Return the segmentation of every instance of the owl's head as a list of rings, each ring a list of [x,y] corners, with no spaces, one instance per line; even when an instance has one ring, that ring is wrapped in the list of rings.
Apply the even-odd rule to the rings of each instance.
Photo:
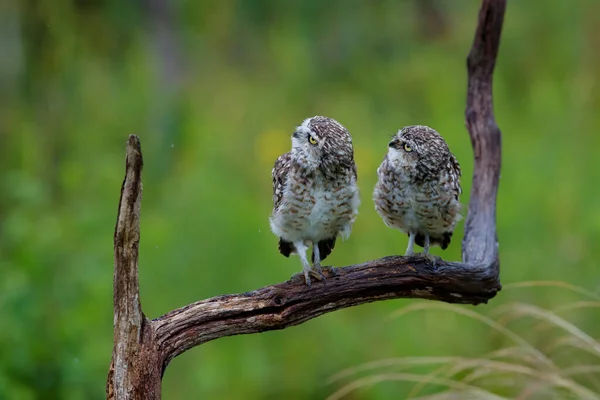
[[[321,116],[314,117],[305,119],[301,125],[297,127],[292,135],[292,156],[308,169],[313,170],[319,169],[325,172],[335,173],[340,168],[348,168],[354,161],[352,139],[349,132],[339,123],[333,119]]]
[[[435,173],[443,163],[446,163],[450,153],[447,145],[443,138],[433,129],[429,127],[420,125],[405,126],[395,134],[388,145],[388,159],[396,168],[400,168],[414,175],[424,175]]]

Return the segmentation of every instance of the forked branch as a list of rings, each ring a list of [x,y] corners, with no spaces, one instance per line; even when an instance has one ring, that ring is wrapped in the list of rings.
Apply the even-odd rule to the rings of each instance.
[[[474,151],[475,163],[472,188],[463,244],[462,263],[438,262],[434,266],[427,258],[391,256],[361,264],[326,271],[328,279],[307,287],[300,274],[286,282],[269,286],[247,293],[221,296],[197,302],[173,311],[151,321],[144,316],[139,299],[138,275],[139,221],[140,216],[142,156],[139,139],[131,134],[127,146],[126,174],[121,193],[115,236],[114,303],[114,350],[107,383],[107,397],[119,399],[160,399],[161,377],[170,360],[190,348],[221,337],[287,328],[335,310],[375,301],[398,298],[418,298],[473,305],[487,302],[500,290],[498,249],[496,231],[496,200],[501,161],[501,135],[494,118],[492,106],[492,80],[506,4],[505,0],[483,0],[474,41],[468,60],[468,87],[466,120]]]

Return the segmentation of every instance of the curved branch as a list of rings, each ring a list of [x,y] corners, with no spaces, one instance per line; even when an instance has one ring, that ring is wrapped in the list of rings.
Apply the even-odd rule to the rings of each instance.
[[[221,337],[282,329],[296,325],[333,311],[374,301],[399,298],[420,298],[454,303],[473,304],[487,303],[501,289],[496,274],[488,268],[480,268],[458,263],[438,262],[434,267],[428,259],[417,257],[390,256],[358,265],[325,270],[327,274],[327,281],[315,283],[310,287],[305,285],[301,274],[296,275],[288,282],[265,287],[248,293],[221,296],[197,302],[170,312],[152,321],[155,328],[158,348],[167,363],[174,357],[193,347]]]
[[[496,232],[496,201],[501,161],[501,133],[495,122],[492,105],[492,81],[506,4],[505,0],[483,0],[474,41],[467,63],[469,79],[466,114],[466,121],[474,151],[475,163],[472,189],[463,242],[462,264],[440,261],[433,263],[427,258],[391,256],[358,265],[326,270],[329,279],[307,287],[300,273],[287,282],[241,294],[220,296],[197,302],[170,312],[152,321],[146,319],[140,306],[137,264],[138,259],[142,158],[139,140],[134,134],[128,139],[126,176],[122,188],[115,237],[114,308],[115,315],[113,356],[107,384],[107,397],[121,399],[160,399],[161,375],[172,358],[195,346],[221,337],[280,329],[299,324],[329,312],[369,302],[398,298],[418,298],[473,305],[487,302],[500,290],[498,246]]]
[[[298,324],[332,311],[373,301],[398,298],[421,298],[455,303],[474,304],[485,303],[500,291],[498,247],[496,233],[496,201],[501,155],[501,134],[495,122],[492,107],[492,77],[499,45],[506,0],[483,0],[474,41],[468,60],[468,90],[466,119],[475,155],[473,184],[463,244],[463,263],[439,262],[435,265],[423,258],[388,257],[353,266],[336,268],[335,276],[310,288],[297,279],[244,294],[221,296],[198,302],[173,311],[153,321],[159,351],[167,364],[172,358],[193,347],[220,337],[281,329]]]

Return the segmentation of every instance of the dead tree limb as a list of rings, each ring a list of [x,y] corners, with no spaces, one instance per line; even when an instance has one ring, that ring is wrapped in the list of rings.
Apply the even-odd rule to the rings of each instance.
[[[434,265],[425,258],[392,256],[356,265],[327,270],[328,280],[307,287],[300,274],[285,282],[242,294],[224,295],[194,303],[168,313],[154,320],[148,320],[143,313],[139,297],[138,272],[138,254],[140,234],[140,207],[142,192],[141,174],[143,163],[139,139],[133,134],[127,142],[126,173],[122,188],[114,239],[115,255],[114,286],[114,349],[107,384],[107,398],[152,400],[161,398],[161,377],[170,360],[192,347],[221,337],[282,329],[299,324],[329,312],[374,301],[399,298],[418,298],[475,305],[488,302],[500,289],[498,247],[496,233],[496,200],[501,161],[501,134],[495,122],[492,106],[492,77],[499,45],[506,0],[483,0],[474,41],[468,60],[468,88],[466,120],[474,151],[475,163],[472,189],[463,243],[462,263],[440,261]]]
[[[142,193],[142,185],[141,176],[143,165],[140,141],[137,136],[131,135],[128,140],[126,154],[126,175],[122,185],[116,226],[114,236],[114,250],[115,254],[113,287],[114,293],[114,342],[113,353],[107,381],[107,399],[159,399],[163,367],[155,350],[154,329],[151,322],[143,315],[139,294],[138,265],[138,255],[140,235],[140,212]]]
[[[489,267],[499,273],[499,265],[498,244],[496,230],[496,201],[501,165],[501,133],[496,123],[493,111],[493,99],[492,92],[493,74],[500,43],[506,0],[483,0],[481,6],[474,41],[467,60],[468,78],[467,104],[465,114],[466,123],[471,139],[475,161],[471,193],[462,248],[462,262]]]

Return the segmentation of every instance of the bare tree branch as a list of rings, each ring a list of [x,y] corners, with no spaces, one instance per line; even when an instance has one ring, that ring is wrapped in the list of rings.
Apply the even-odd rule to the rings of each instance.
[[[299,324],[329,312],[374,301],[399,298],[421,298],[455,303],[474,304],[485,303],[496,294],[500,287],[496,274],[486,268],[479,268],[457,263],[441,262],[434,266],[426,259],[418,257],[391,256],[358,265],[326,270],[328,280],[308,287],[304,283],[303,276],[299,273],[287,282],[262,288],[248,293],[221,296],[197,302],[173,311],[153,321],[159,349],[166,362],[190,348],[221,337],[282,329]]]
[[[142,311],[139,295],[138,264],[138,255],[140,235],[140,212],[142,193],[141,175],[143,164],[140,142],[137,136],[131,135],[128,140],[126,155],[126,174],[122,186],[117,221],[114,236],[114,250],[115,254],[113,287],[114,293],[114,346],[107,384],[107,398],[126,399],[160,398],[160,382],[162,375],[162,361],[156,357],[155,346],[152,327]]]
[[[138,268],[138,254],[140,235],[139,227],[140,223],[140,212],[142,192],[141,174],[143,163],[139,139],[132,134],[128,140],[126,160],[126,175],[122,186],[117,221],[114,236],[115,261],[114,288],[115,340],[138,341],[143,317],[139,295]],[[133,335],[129,334],[130,327],[137,329]]]
[[[475,162],[472,190],[463,243],[463,264],[440,261],[433,264],[426,258],[391,256],[358,265],[325,270],[329,279],[307,287],[300,273],[287,282],[241,294],[220,296],[197,302],[170,312],[152,321],[145,318],[140,305],[138,279],[139,218],[140,214],[142,157],[139,139],[131,134],[127,146],[126,174],[122,189],[115,235],[114,309],[115,316],[113,357],[107,383],[107,399],[160,399],[161,377],[170,360],[192,347],[221,337],[280,329],[299,324],[329,312],[374,301],[398,298],[418,298],[474,305],[487,302],[500,290],[498,248],[496,232],[496,200],[501,161],[501,134],[495,122],[492,106],[492,77],[499,45],[506,0],[482,0],[475,40],[467,61],[469,78],[466,119],[474,150]]]
[[[468,90],[465,116],[474,151],[475,162],[468,214],[465,226],[462,257],[464,262],[487,266],[496,270],[500,269],[496,228],[496,201],[501,165],[501,133],[495,121],[493,112],[492,91],[493,73],[499,48],[504,15],[506,6],[506,0],[483,0],[479,15],[478,23],[473,44],[467,60],[468,76]]]

